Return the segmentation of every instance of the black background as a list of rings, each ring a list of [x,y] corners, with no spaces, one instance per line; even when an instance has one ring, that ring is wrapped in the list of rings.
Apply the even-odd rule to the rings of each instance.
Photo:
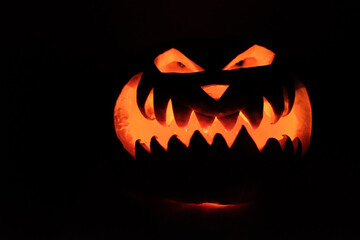
[[[289,219],[283,219],[283,224],[264,226],[261,238],[292,239],[358,239],[359,198],[358,194],[360,169],[355,147],[357,142],[356,126],[357,122],[356,92],[358,76],[352,71],[356,66],[355,45],[356,27],[354,6],[346,1],[156,1],[94,1],[72,2],[57,1],[35,2],[13,2],[6,7],[6,27],[1,38],[6,40],[3,51],[5,75],[1,80],[1,102],[6,104],[1,112],[2,124],[1,136],[5,141],[1,148],[0,174],[1,178],[0,239],[130,239],[129,232],[134,239],[160,235],[167,231],[167,239],[173,239],[172,231],[164,229],[160,222],[152,222],[147,209],[129,213],[127,204],[119,192],[121,185],[122,160],[128,156],[117,139],[113,127],[113,107],[121,88],[130,77],[141,70],[141,55],[155,45],[179,40],[196,38],[209,39],[227,36],[266,39],[276,43],[287,55],[289,64],[305,83],[309,93],[313,109],[313,133],[311,145],[305,160],[304,179],[298,184],[300,200],[290,208]],[[236,235],[218,233],[220,239],[237,239]],[[252,239],[260,236],[248,234],[247,238]],[[202,231],[197,238],[202,239]]]

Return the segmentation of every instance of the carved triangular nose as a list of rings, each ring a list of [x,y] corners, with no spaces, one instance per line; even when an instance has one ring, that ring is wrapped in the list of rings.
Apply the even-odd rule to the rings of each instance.
[[[211,97],[215,100],[218,101],[222,96],[229,86],[230,85],[222,84],[213,84],[209,85],[205,85],[200,87]]]

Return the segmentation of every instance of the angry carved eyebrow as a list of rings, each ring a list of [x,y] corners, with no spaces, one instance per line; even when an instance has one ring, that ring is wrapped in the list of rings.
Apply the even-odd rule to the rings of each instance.
[[[204,69],[185,56],[185,55],[178,50],[174,48],[172,48],[159,55],[154,59],[154,63],[158,70],[163,73],[189,73],[200,72],[204,71]]]

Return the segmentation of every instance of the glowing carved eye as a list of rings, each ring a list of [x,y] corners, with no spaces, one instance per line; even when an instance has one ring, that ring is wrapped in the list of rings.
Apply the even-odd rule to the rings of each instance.
[[[171,49],[159,55],[154,59],[154,63],[160,72],[165,73],[191,73],[204,71],[204,69],[199,66],[189,59],[183,54],[181,52],[174,48]]]
[[[258,45],[254,45],[248,49],[244,52],[240,54],[235,58],[227,65],[222,69],[225,70],[232,70],[242,68],[248,68],[262,66],[270,65],[275,57],[275,53],[274,53],[270,50]]]

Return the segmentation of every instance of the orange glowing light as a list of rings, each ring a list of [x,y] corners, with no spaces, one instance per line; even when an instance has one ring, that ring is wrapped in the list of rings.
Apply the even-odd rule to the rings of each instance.
[[[218,101],[227,89],[229,86],[230,85],[215,84],[211,84],[213,85],[209,85],[201,86],[201,87],[207,94],[215,100]]]
[[[242,68],[246,68],[262,66],[269,65],[271,64],[275,56],[275,53],[274,53],[270,50],[264,47],[258,45],[254,45],[248,49],[244,52],[240,54],[235,58],[227,65],[222,69],[225,70],[230,70]]]
[[[154,63],[161,73],[186,73],[201,72],[205,70],[199,66],[189,59],[183,54],[181,52],[174,48],[171,49],[161,54],[155,58]]]
[[[211,202],[202,202],[204,203],[195,204],[191,204],[202,208],[215,209],[231,207],[237,206],[234,204],[223,204]]]
[[[211,202],[193,203],[189,203],[176,201],[167,199],[165,202],[174,206],[176,206],[184,209],[184,208],[196,210],[208,210],[212,211],[221,210],[219,211],[226,210],[230,210],[241,209],[249,207],[253,205],[254,204],[250,202],[231,204],[224,204],[216,202]]]
[[[261,152],[269,138],[276,138],[280,143],[284,142],[284,135],[289,136],[291,140],[299,138],[302,145],[302,154],[309,148],[312,124],[312,117],[311,106],[307,91],[300,81],[295,81],[295,97],[293,106],[291,110],[288,114],[281,117],[275,123],[275,114],[271,105],[264,96],[263,101],[263,118],[260,124],[257,128],[253,128],[248,120],[242,112],[240,112],[236,123],[231,129],[226,129],[216,117],[211,125],[204,129],[193,111],[190,116],[188,124],[184,127],[180,127],[175,123],[171,100],[168,103],[166,115],[166,126],[162,125],[155,119],[153,101],[153,94],[151,91],[145,104],[145,113],[149,118],[144,117],[141,113],[137,105],[137,87],[141,78],[142,72],[132,77],[128,83],[123,88],[117,100],[114,112],[114,119],[116,134],[122,143],[124,148],[135,158],[135,144],[138,139],[149,152],[151,138],[155,136],[162,147],[167,150],[169,140],[174,134],[183,143],[188,147],[193,134],[197,129],[211,146],[215,134],[221,134],[229,147],[231,147],[242,127],[245,127],[247,131]],[[293,141],[295,150],[297,146],[296,141]],[[285,107],[289,108],[285,98]]]

